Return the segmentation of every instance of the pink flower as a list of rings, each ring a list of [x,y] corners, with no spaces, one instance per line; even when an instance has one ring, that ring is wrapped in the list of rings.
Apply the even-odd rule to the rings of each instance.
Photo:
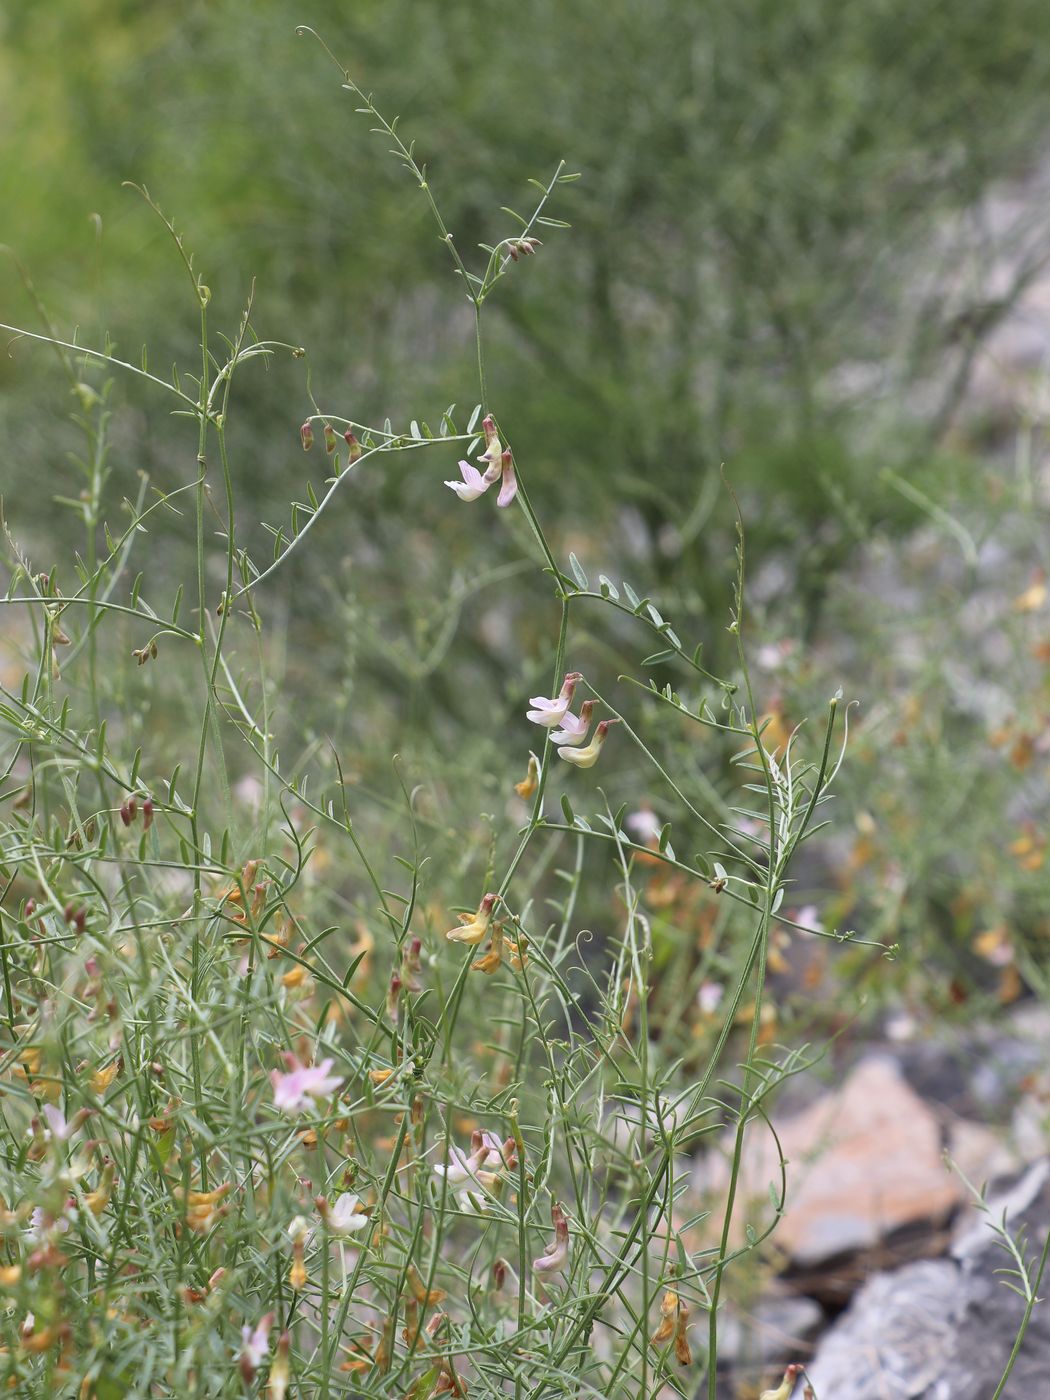
[[[723,999],[725,990],[724,985],[710,979],[705,979],[700,985],[697,995],[697,1003],[701,1012],[706,1015],[713,1015],[718,1009]]]
[[[582,673],[570,672],[566,676],[558,696],[553,698],[537,697],[530,698],[530,703],[534,708],[527,711],[526,716],[529,720],[543,727],[551,729],[563,724],[571,703],[576,685],[582,678]]]
[[[505,449],[500,441],[493,418],[487,414],[482,424],[486,442],[486,450],[478,456],[478,461],[485,464],[484,473],[464,459],[458,463],[463,481],[446,481],[445,484],[463,500],[469,502],[478,499],[497,479],[501,479],[501,487],[497,499],[497,507],[507,507],[517,495],[517,483],[512,454],[509,448]]]
[[[341,1078],[329,1075],[329,1071],[334,1062],[332,1058],[326,1058],[317,1066],[306,1066],[299,1062],[294,1054],[285,1053],[282,1057],[289,1071],[285,1073],[274,1070],[270,1075],[274,1096],[274,1107],[288,1113],[298,1113],[311,1106],[310,1101],[326,1098],[340,1087],[343,1082]]]
[[[552,1222],[555,1228],[555,1239],[542,1256],[533,1262],[533,1272],[548,1274],[563,1273],[567,1266],[569,1257],[569,1235],[568,1222],[560,1205],[554,1201],[551,1210]]]
[[[574,746],[581,744],[585,739],[589,729],[592,714],[596,701],[586,699],[581,706],[580,716],[576,716],[569,712],[563,717],[560,728],[551,734],[552,742],[557,745]]]
[[[452,481],[445,481],[445,485],[451,489],[464,501],[470,502],[475,500],[486,491],[491,483],[480,471],[466,460],[460,460],[459,465],[460,471],[463,478],[462,482]]]
[[[249,1323],[242,1326],[242,1346],[239,1363],[241,1374],[246,1384],[250,1384],[254,1379],[258,1368],[267,1357],[269,1350],[269,1332],[275,1320],[275,1313],[269,1313],[262,1318],[253,1330]]]
[[[501,487],[497,500],[497,506],[501,508],[509,506],[517,494],[517,483],[512,454],[509,448],[502,453],[500,461],[500,468],[502,479]]]

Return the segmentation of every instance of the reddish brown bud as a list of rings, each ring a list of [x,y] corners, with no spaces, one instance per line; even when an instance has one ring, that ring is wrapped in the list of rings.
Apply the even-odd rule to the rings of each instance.
[[[142,806],[143,818],[143,826],[144,830],[148,831],[152,824],[154,812],[154,807],[151,798],[147,797],[144,801]]]
[[[348,460],[352,463],[360,459],[363,450],[359,441],[356,437],[352,430],[348,428],[344,433],[344,438],[348,446],[349,452]]]
[[[308,451],[313,447],[314,437],[312,424],[308,418],[302,425],[300,431],[301,442],[304,451]]]

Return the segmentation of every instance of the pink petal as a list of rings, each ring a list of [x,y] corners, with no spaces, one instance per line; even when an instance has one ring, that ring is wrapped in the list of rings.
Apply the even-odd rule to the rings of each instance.
[[[504,454],[504,462],[502,468],[502,482],[501,489],[497,498],[497,506],[502,508],[510,505],[516,496],[517,492],[517,482],[513,462],[506,460],[509,454]]]
[[[463,482],[449,481],[444,483],[464,501],[474,501],[487,490],[489,483],[475,467],[465,460],[460,460],[459,466]]]

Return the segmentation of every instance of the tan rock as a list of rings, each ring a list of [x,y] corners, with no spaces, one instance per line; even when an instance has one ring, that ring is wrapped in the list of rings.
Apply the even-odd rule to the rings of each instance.
[[[827,1094],[799,1114],[774,1123],[787,1164],[787,1202],[784,1217],[775,1233],[774,1243],[803,1268],[840,1254],[872,1248],[903,1225],[942,1221],[966,1196],[964,1185],[944,1164],[942,1130],[936,1116],[914,1092],[891,1060],[871,1057],[854,1068],[839,1090]],[[760,1120],[748,1126],[732,1234],[733,1243],[743,1243],[747,1224],[761,1235],[773,1218],[770,1185],[780,1194],[781,1165],[773,1135]],[[704,1204],[713,1211],[704,1232],[710,1242],[719,1235],[729,1174],[730,1139],[723,1153],[708,1157],[699,1183]]]

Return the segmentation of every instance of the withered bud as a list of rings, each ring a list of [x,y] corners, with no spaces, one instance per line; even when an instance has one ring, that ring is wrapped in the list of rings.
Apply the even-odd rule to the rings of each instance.
[[[399,999],[403,984],[400,976],[396,970],[391,975],[386,1001],[386,1007],[387,1015],[392,1024],[397,1025],[399,1018]]]
[[[154,806],[151,798],[147,797],[144,801],[142,806],[143,820],[143,830],[148,831],[152,824],[154,812]]]
[[[425,1330],[429,1338],[433,1340],[448,1322],[448,1316],[443,1312],[439,1311],[434,1314],[426,1325]]]
[[[502,1291],[506,1280],[507,1268],[507,1263],[501,1256],[494,1261],[492,1277],[494,1290],[498,1292]]]

